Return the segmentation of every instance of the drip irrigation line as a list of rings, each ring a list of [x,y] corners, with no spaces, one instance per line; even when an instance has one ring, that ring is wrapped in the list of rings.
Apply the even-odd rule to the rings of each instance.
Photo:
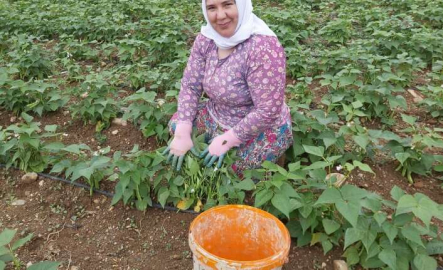
[[[88,185],[75,182],[59,177],[44,173],[36,173],[40,176],[53,180],[62,182],[78,187],[88,190],[91,190],[91,187]],[[162,205],[157,203],[153,203],[151,207],[159,209],[171,211],[175,212],[179,212],[195,214],[199,214],[199,213],[192,210],[182,210],[175,207],[167,206],[163,207]],[[114,197],[114,194],[109,192],[93,188],[93,192],[103,195],[110,198]],[[8,167],[4,164],[0,164],[0,167],[6,168]],[[17,169],[15,170],[20,170],[19,168],[12,166],[9,168]]]

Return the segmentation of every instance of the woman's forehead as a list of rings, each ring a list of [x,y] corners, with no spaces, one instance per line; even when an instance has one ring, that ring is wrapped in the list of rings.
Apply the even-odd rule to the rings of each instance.
[[[206,0],[206,4],[207,6],[212,5],[222,4],[227,3],[234,3],[237,1],[233,0]]]

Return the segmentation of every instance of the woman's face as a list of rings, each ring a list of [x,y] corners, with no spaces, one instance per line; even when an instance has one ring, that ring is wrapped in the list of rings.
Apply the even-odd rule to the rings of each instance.
[[[206,0],[206,7],[208,19],[212,27],[223,37],[228,38],[234,35],[238,22],[238,11],[235,0]]]

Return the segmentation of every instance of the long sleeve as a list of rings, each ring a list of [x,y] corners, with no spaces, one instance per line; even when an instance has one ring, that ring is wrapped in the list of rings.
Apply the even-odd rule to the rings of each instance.
[[[276,121],[284,113],[284,109],[286,70],[286,60],[284,50],[276,38],[262,37],[257,37],[247,60],[247,67],[246,80],[253,103],[253,108],[238,124],[233,127],[233,131],[238,139],[244,142],[256,136],[260,133],[269,128],[274,126]]]
[[[209,40],[200,34],[194,42],[191,52],[181,83],[181,88],[178,99],[178,119],[177,123],[192,123],[196,115],[199,101],[202,94],[203,88],[202,84],[205,72],[205,56],[208,46]]]

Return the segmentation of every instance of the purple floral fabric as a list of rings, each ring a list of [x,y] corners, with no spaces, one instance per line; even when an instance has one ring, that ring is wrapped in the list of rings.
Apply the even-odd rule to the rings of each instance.
[[[276,162],[279,157],[293,144],[292,125],[290,118],[288,118],[282,125],[267,129],[254,138],[242,143],[237,149],[236,154],[238,158],[231,167],[241,179],[245,170],[250,169],[259,168],[264,161]],[[197,115],[193,122],[193,126],[197,129],[197,135],[204,134],[206,143],[227,130],[219,126],[209,114],[207,106],[207,102],[203,102],[198,105]],[[169,131],[173,136],[178,120],[178,113],[175,113],[169,123]]]
[[[218,125],[224,129],[234,129],[234,133],[243,143],[257,137],[261,133],[270,128],[276,128],[290,121],[289,110],[284,100],[284,96],[286,73],[286,63],[284,50],[276,37],[260,35],[253,35],[249,39],[238,45],[230,55],[223,59],[219,59],[216,45],[213,41],[200,34],[195,40],[181,84],[181,89],[178,101],[177,123],[183,122],[192,123],[197,114],[198,106],[203,90],[209,99],[206,103],[206,107],[210,115]]]

